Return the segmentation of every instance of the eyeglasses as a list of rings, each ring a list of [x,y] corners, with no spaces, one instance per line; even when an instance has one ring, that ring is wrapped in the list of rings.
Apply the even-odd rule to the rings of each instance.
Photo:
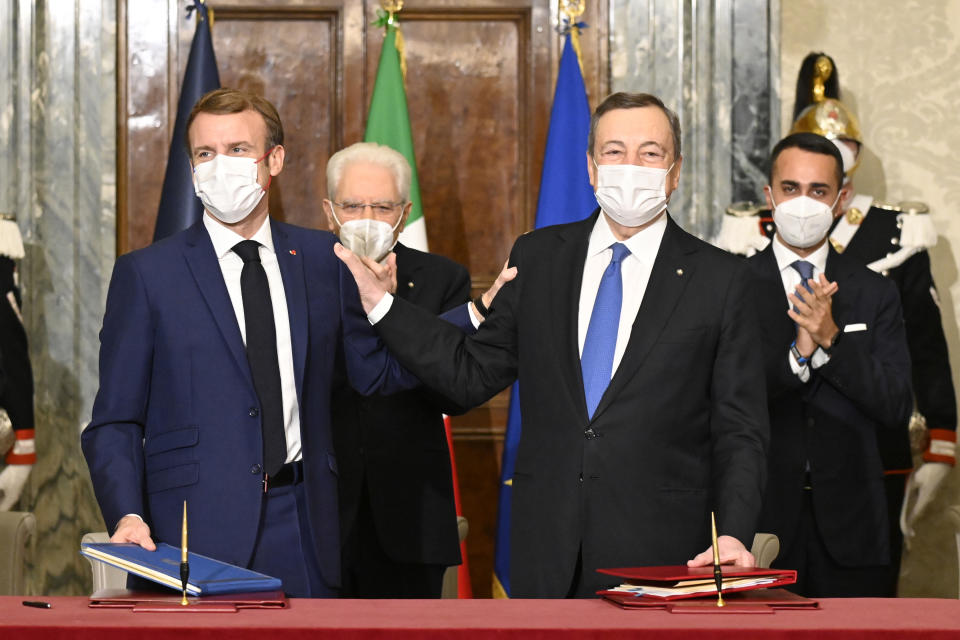
[[[380,202],[370,203],[348,202],[331,202],[349,215],[361,215],[367,207],[370,207],[372,212],[376,216],[387,216],[394,212],[397,208],[402,207],[405,203]]]

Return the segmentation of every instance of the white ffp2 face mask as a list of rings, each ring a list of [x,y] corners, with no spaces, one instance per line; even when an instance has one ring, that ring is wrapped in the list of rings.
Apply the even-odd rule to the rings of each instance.
[[[799,196],[774,205],[773,219],[779,233],[784,241],[791,246],[799,248],[808,248],[820,242],[826,235],[830,228],[833,218],[833,209],[839,196],[839,192],[832,206],[807,196]],[[772,191],[770,199],[773,203]]]
[[[223,223],[232,224],[243,220],[259,203],[266,191],[257,181],[257,165],[259,161],[253,158],[222,155],[217,154],[212,160],[198,164],[194,167],[193,178],[195,193],[201,200],[206,210]]]
[[[365,256],[379,262],[392,250],[396,242],[394,233],[403,218],[403,212],[398,218],[397,222],[392,226],[386,222],[369,218],[362,218],[351,220],[341,223],[334,212],[333,216],[339,227],[339,238],[342,244],[356,254]]]
[[[667,175],[674,165],[667,169],[653,168],[627,164],[599,165],[595,164],[597,175],[597,188],[595,194],[598,203],[605,213],[617,223],[627,227],[639,227],[651,221],[667,208],[667,199],[665,185]]]

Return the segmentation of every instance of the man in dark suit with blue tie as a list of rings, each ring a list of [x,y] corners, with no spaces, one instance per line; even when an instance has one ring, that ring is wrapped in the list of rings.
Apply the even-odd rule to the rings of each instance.
[[[768,428],[761,358],[753,342],[757,330],[746,263],[685,233],[666,212],[667,202],[678,184],[682,162],[679,120],[655,95],[618,93],[607,98],[594,112],[585,158],[600,208],[584,221],[534,230],[516,240],[509,262],[519,274],[500,291],[479,331],[470,337],[401,299],[388,296],[353,253],[338,245],[335,250],[357,278],[364,307],[391,352],[426,384],[466,407],[477,405],[519,378],[523,426],[513,481],[511,591],[515,597],[585,597],[617,580],[597,573],[596,568],[710,562],[710,511],[717,513],[721,562],[748,565],[765,480]]]
[[[910,365],[899,296],[894,283],[833,249],[826,239],[834,219],[841,215],[844,192],[842,158],[835,144],[818,135],[799,132],[780,141],[772,151],[767,199],[776,225],[776,237],[764,251],[747,260],[757,280],[756,295],[767,374],[771,433],[769,476],[760,527],[780,537],[781,553],[773,565],[798,570],[797,592],[812,597],[892,596],[896,577],[891,575],[883,469],[877,437],[881,430],[907,439],[906,425],[912,409]]]
[[[275,108],[262,97],[223,88],[203,96],[189,116],[187,134],[196,190],[205,206],[203,220],[187,230],[116,260],[101,333],[100,386],[82,443],[101,510],[114,542],[134,542],[151,549],[155,540],[179,544],[182,501],[189,503],[190,550],[281,578],[288,595],[317,597],[335,594],[340,581],[336,459],[331,441],[330,402],[332,380],[342,372],[359,393],[390,392],[413,386],[418,382],[389,358],[363,314],[352,277],[333,254],[334,235],[279,223],[269,217],[267,189],[284,164],[283,129]]]

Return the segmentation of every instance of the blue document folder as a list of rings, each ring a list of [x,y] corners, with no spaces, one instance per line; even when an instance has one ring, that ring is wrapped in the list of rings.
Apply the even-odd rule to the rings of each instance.
[[[84,556],[105,562],[110,565],[179,591],[181,590],[180,568],[181,550],[165,543],[158,543],[156,551],[149,551],[134,543],[91,543],[82,545],[80,552]],[[272,591],[282,590],[282,583],[279,579],[191,552],[187,556],[190,570],[187,592],[192,595],[206,595]]]

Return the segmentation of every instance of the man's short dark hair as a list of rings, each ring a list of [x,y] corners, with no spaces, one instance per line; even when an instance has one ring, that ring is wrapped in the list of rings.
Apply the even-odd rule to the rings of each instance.
[[[834,143],[821,135],[805,132],[789,135],[778,142],[771,153],[768,169],[768,182],[773,185],[773,170],[777,159],[784,150],[792,148],[798,148],[808,152],[821,154],[830,156],[834,158],[836,165],[835,175],[838,189],[842,188],[844,177],[842,156]]]
[[[659,108],[668,119],[672,133],[675,159],[681,156],[681,129],[679,119],[675,112],[666,107],[660,99],[652,94],[617,92],[609,96],[597,107],[592,115],[591,120],[588,141],[588,151],[592,156],[594,149],[596,128],[601,117],[608,112],[619,109],[628,109],[654,106]]]
[[[219,88],[211,91],[202,96],[193,107],[189,115],[185,129],[185,142],[188,154],[192,156],[189,134],[192,123],[199,113],[208,113],[216,115],[224,115],[238,113],[248,110],[253,110],[260,114],[264,121],[266,128],[265,150],[283,144],[284,136],[282,124],[276,108],[267,100],[260,96],[243,91],[229,88]]]

